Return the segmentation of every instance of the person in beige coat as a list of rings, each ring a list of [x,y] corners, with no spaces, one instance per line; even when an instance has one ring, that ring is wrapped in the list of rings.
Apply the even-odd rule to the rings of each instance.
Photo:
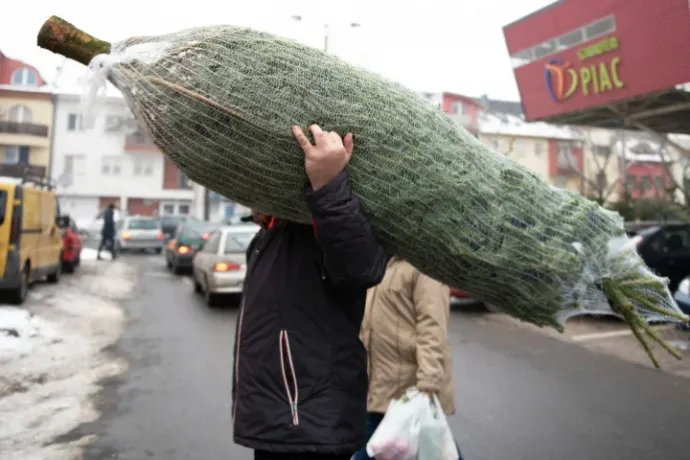
[[[447,286],[423,274],[406,261],[394,256],[388,263],[384,278],[380,284],[368,291],[364,317],[361,329],[360,337],[367,351],[369,384],[367,400],[367,442],[383,418],[391,400],[400,398],[409,387],[415,386],[420,390],[438,396],[443,410],[448,416],[455,412],[452,378],[452,365],[448,335],[448,327],[450,312],[450,291]],[[365,460],[369,458],[364,447],[354,455],[354,460]]]

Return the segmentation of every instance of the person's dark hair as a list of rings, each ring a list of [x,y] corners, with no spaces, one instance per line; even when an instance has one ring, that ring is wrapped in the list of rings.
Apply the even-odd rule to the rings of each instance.
[[[112,203],[111,202],[108,206],[108,209],[113,210],[115,207],[116,206]]]

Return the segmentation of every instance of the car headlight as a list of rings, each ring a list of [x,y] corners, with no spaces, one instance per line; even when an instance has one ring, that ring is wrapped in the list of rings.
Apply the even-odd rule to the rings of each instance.
[[[690,279],[688,278],[684,278],[680,283],[677,291],[687,296],[690,296]]]

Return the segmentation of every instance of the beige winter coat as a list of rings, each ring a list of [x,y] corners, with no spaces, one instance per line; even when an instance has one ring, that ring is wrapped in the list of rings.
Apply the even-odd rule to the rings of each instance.
[[[410,263],[394,257],[389,263],[384,279],[377,287],[370,289],[367,295],[366,309],[361,331],[361,339],[368,352],[368,371],[369,377],[368,412],[385,413],[390,401],[400,397],[409,386],[416,386],[423,390],[430,390],[437,393],[444,411],[448,415],[454,413],[454,400],[452,380],[452,365],[447,331],[450,312],[450,295],[449,288],[416,270]]]

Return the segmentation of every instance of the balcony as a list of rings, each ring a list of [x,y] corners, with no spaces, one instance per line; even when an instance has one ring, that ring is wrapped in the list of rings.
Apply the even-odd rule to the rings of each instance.
[[[19,178],[42,178],[46,177],[46,168],[43,166],[18,163],[14,164],[0,164],[0,176]]]
[[[9,145],[24,145],[32,147],[48,148],[50,143],[49,134],[49,128],[47,125],[23,122],[5,121],[0,121],[0,144]]]
[[[142,129],[132,134],[126,136],[125,140],[125,144],[124,151],[159,151],[159,149],[153,142],[149,136]]]

